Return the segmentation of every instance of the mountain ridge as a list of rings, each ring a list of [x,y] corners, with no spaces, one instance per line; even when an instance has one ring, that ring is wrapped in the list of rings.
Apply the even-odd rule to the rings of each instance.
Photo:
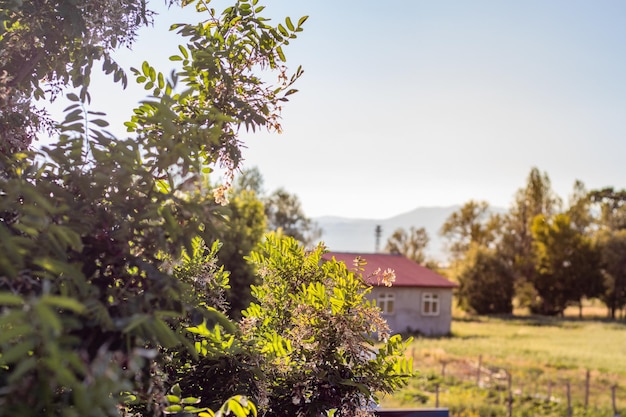
[[[382,226],[379,250],[383,250],[388,238],[399,228],[409,229],[411,227],[424,227],[430,239],[425,251],[428,256],[440,261],[446,260],[445,240],[439,234],[439,230],[449,216],[463,206],[460,205],[443,206],[418,207],[410,211],[384,219],[351,218],[338,216],[322,216],[313,218],[322,229],[321,239],[330,251],[372,253],[376,252],[376,226]],[[505,208],[491,207],[491,212],[504,212]]]

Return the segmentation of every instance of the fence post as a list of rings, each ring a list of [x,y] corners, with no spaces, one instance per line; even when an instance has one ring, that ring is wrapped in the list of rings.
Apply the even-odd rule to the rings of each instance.
[[[584,406],[585,412],[588,408],[589,401],[590,387],[590,370],[588,369],[586,370],[585,389],[585,395]]]
[[[513,402],[512,381],[512,374],[507,369],[506,374],[507,372],[508,388],[508,417],[512,417],[513,413]]]
[[[438,384],[436,384],[435,389],[436,399],[435,404],[435,408],[439,408],[439,401],[440,385]]]
[[[552,389],[552,380],[548,380],[548,384],[547,397],[546,401],[549,402],[550,402],[552,397],[551,393]]]
[[[568,417],[572,417],[572,413],[571,394],[571,389],[570,380],[567,380],[566,383],[567,406],[567,415]]]
[[[619,416],[616,404],[616,392],[617,384],[614,384],[611,388],[612,405],[614,414],[614,416],[618,417]]]
[[[479,358],[477,371],[476,380],[476,384],[479,388],[480,384],[480,380],[482,363],[482,355],[480,355]]]

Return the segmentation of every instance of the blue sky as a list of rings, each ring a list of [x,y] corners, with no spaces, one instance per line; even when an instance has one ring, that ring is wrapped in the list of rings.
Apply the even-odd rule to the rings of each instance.
[[[353,0],[280,0],[266,1],[268,14],[275,19],[309,15],[303,34],[286,49],[289,67],[303,66],[305,74],[296,87],[300,90],[283,109],[283,134],[241,135],[247,145],[245,166],[258,166],[269,191],[281,186],[298,195],[308,216],[332,215],[383,219],[419,207],[461,204],[472,198],[507,208],[533,166],[548,172],[556,192],[566,200],[576,178],[591,188],[607,186],[626,188],[626,2],[616,0],[574,1],[398,0],[381,1]],[[167,57],[176,52],[176,37],[165,32],[171,22],[195,17],[162,8],[160,0],[151,0],[162,9],[154,28],[143,30],[132,51],[117,54],[124,66],[140,66],[144,58],[167,72]],[[98,76],[94,90],[93,109],[107,111],[113,124],[112,130],[124,134],[121,125],[135,102],[142,98],[142,89],[120,90]],[[228,2],[218,1],[215,8]]]

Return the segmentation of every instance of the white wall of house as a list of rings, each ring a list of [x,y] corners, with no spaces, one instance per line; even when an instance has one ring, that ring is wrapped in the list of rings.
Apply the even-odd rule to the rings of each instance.
[[[377,299],[377,304],[383,311],[383,316],[387,321],[392,333],[418,332],[431,336],[450,334],[452,315],[452,289],[446,288],[402,287],[374,287],[370,295],[370,299]]]

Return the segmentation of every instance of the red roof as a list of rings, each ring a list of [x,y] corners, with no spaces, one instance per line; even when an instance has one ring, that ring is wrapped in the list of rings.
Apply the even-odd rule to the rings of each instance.
[[[394,270],[396,278],[392,286],[403,287],[423,287],[452,288],[457,287],[457,284],[427,268],[418,264],[399,254],[384,254],[378,253],[374,254],[360,253],[336,252],[329,252],[323,255],[323,259],[330,260],[334,257],[338,261],[344,262],[349,269],[352,269],[355,257],[362,257],[367,263],[364,267],[364,277],[371,276],[379,267],[382,272],[388,269]],[[369,283],[373,285],[382,285],[375,278]]]

